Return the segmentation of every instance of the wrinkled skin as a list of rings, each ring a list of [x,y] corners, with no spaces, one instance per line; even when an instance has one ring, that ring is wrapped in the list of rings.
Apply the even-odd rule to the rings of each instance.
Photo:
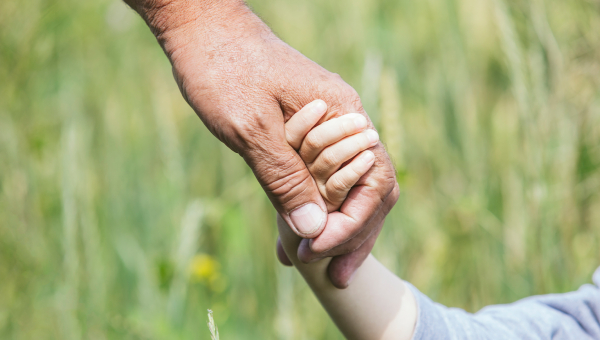
[[[330,279],[336,287],[343,288],[347,286],[353,274],[370,252],[387,214],[398,198],[398,190],[393,167],[381,143],[371,149],[375,154],[375,164],[350,192],[340,209],[329,213],[325,222],[317,229],[309,233],[300,232],[290,219],[290,212],[308,203],[316,203],[324,212],[328,209],[305,165],[296,152],[286,141],[283,123],[305,105],[316,99],[323,99],[328,106],[325,120],[355,111],[366,116],[357,93],[336,74],[327,71],[286,44],[274,35],[267,26],[240,1],[164,0],[125,0],[145,19],[172,63],[174,76],[185,99],[212,133],[232,150],[242,156],[253,171],[275,208],[298,235],[304,238],[298,251],[300,260],[307,262],[324,257],[335,256],[329,268]],[[278,245],[278,254],[282,263],[290,264]]]

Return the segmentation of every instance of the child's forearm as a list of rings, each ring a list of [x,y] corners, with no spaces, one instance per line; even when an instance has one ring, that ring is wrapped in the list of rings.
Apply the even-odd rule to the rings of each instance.
[[[403,281],[389,271],[371,255],[365,261],[358,270],[351,284],[347,289],[341,290],[334,287],[330,282],[327,275],[327,269],[330,259],[326,259],[310,264],[305,264],[299,261],[296,254],[301,239],[297,236],[280,220],[278,224],[282,243],[287,255],[302,275],[342,333],[349,339],[355,340],[368,339],[383,339],[406,340],[411,339],[415,325],[417,314],[417,307],[414,297]]]

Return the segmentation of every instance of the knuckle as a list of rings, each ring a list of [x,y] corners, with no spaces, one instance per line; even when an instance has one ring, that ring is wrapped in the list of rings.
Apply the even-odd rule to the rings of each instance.
[[[216,119],[212,124],[206,124],[213,134],[222,141],[226,142],[230,140],[234,142],[240,150],[247,150],[261,148],[262,144],[273,139],[271,135],[273,131],[272,127],[273,123],[272,115],[264,113],[258,114],[252,114],[242,111],[234,114],[230,114],[225,117]],[[226,110],[230,112],[234,109],[228,108]]]
[[[329,111],[337,113],[333,116],[341,116],[346,113],[351,112],[364,112],[360,97],[355,89],[344,81],[338,74],[330,73],[326,80],[318,84],[316,90],[320,95],[323,98],[330,104]]]
[[[339,124],[339,127],[341,132],[343,136],[347,136],[354,132],[356,126],[352,120],[350,119],[351,117],[342,120],[341,124]]]
[[[315,162],[317,163],[311,163],[308,167],[310,174],[312,175],[316,182],[325,182],[326,178],[324,178],[324,174],[326,171],[326,167],[321,163]]]
[[[312,178],[302,162],[293,158],[286,162],[275,167],[271,167],[274,169],[271,173],[266,175],[268,178],[264,181],[263,188],[269,197],[283,205],[285,205],[291,202],[302,194],[312,183]]]
[[[352,107],[359,112],[363,112],[363,106],[359,95],[355,89],[348,85],[345,88],[345,90],[343,95],[346,102],[350,104],[351,108]]]
[[[391,210],[398,200],[400,193],[399,186],[396,182],[392,191],[384,202],[383,208],[384,210],[384,214],[387,215]]]
[[[289,129],[285,129],[285,135],[286,141],[296,149],[297,147],[297,145],[292,145],[292,143],[294,143],[296,138],[295,134]]]
[[[385,171],[382,182],[382,186],[386,188],[387,190],[387,194],[389,194],[394,188],[397,184],[395,171],[392,166],[391,168],[386,171]]]
[[[378,190],[383,197],[385,197],[390,194],[396,185],[396,172],[388,157],[380,143],[380,144],[373,149],[376,155],[373,167],[374,170],[368,178],[368,184]]]
[[[323,164],[324,169],[325,168],[330,168],[335,166],[339,163],[336,156],[330,149],[326,149],[321,153],[320,160]]]
[[[327,195],[327,200],[331,203],[333,207],[337,210],[346,197],[346,192],[334,191],[332,192],[328,192]]]
[[[366,132],[360,134],[360,138],[356,138],[355,141],[355,147],[360,150],[363,150],[367,148],[371,145],[371,143],[368,136]]]
[[[313,133],[309,133],[306,137],[304,141],[305,146],[308,150],[306,151],[311,151],[320,149],[322,144],[321,143],[320,139],[317,134]]]
[[[343,78],[337,73],[331,73],[332,77],[336,80],[339,81],[343,81]]]
[[[333,196],[338,195],[339,197],[339,193],[342,192],[346,191],[348,188],[346,181],[342,178],[338,177],[332,177],[328,183],[328,185],[327,189],[328,195]]]
[[[351,163],[347,166],[350,172],[352,173],[347,177],[352,177],[357,178],[363,176],[360,174],[365,172],[361,172],[360,169],[361,165],[355,164],[356,163]]]

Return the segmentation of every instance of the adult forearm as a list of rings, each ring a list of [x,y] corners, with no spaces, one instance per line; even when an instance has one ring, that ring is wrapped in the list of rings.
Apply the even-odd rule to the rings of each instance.
[[[246,7],[243,1],[239,0],[124,0],[128,5],[138,12],[152,30],[157,34],[172,29],[184,26],[192,22],[200,21],[200,23],[207,26],[212,23],[216,23],[215,19],[232,11],[236,11]]]
[[[353,282],[348,288],[341,290],[333,286],[327,276],[327,269],[330,259],[325,259],[309,264],[305,264],[298,260],[295,252],[301,239],[291,232],[279,219],[279,227],[282,243],[290,259],[309,285],[321,303],[343,334],[350,340],[392,340],[406,340],[411,339],[416,321],[417,313],[416,303],[411,291],[407,288],[403,281],[384,267],[371,254],[356,272]]]
[[[255,138],[253,128],[248,120],[253,120],[258,112],[264,113],[264,107],[241,119],[237,119],[239,107],[245,105],[251,109],[254,101],[265,102],[265,95],[271,96],[275,91],[272,84],[263,84],[271,81],[273,77],[266,72],[261,73],[262,77],[258,80],[252,79],[248,73],[268,67],[273,63],[260,54],[264,50],[273,50],[273,46],[285,45],[271,31],[269,27],[240,0],[124,0],[141,15],[155,36],[172,64],[174,76],[185,99],[196,112],[213,134],[233,150],[244,157]],[[255,97],[245,101],[240,98],[248,93],[254,92]],[[278,53],[272,51],[272,56]],[[283,118],[280,112],[278,118]]]
[[[124,0],[143,18],[174,66],[178,58],[185,58],[191,55],[204,55],[210,58],[213,53],[228,53],[227,48],[247,38],[252,35],[257,36],[264,32],[270,33],[270,29],[240,0]]]

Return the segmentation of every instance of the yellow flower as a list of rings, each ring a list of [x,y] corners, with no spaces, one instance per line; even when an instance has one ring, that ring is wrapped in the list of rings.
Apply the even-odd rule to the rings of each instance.
[[[224,291],[227,286],[227,280],[225,276],[220,273],[220,263],[213,257],[207,254],[196,254],[191,262],[190,269],[191,278],[194,280],[203,284],[213,291],[217,293]]]
[[[190,270],[193,278],[198,281],[206,283],[213,281],[219,276],[220,265],[216,259],[211,256],[207,254],[198,254],[194,256],[191,262]]]

